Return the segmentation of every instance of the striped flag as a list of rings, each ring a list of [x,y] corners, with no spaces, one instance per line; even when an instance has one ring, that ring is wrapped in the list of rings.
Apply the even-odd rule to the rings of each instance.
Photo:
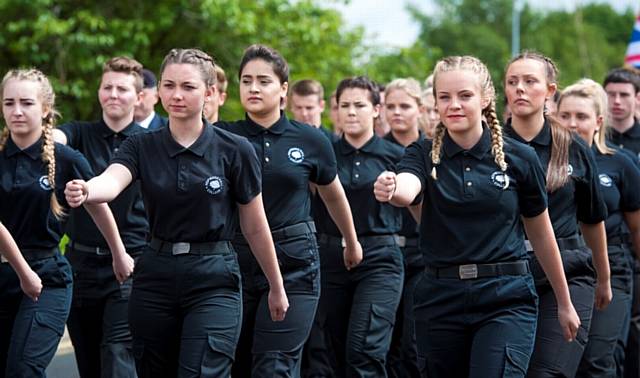
[[[625,65],[632,66],[636,68],[640,69],[640,15],[638,15],[635,22],[634,27],[629,44],[626,52],[625,59]]]

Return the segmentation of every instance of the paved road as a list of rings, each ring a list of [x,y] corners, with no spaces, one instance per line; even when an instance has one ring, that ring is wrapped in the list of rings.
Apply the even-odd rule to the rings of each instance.
[[[79,378],[73,348],[67,332],[66,331],[59,345],[56,355],[47,369],[46,373],[48,378]]]

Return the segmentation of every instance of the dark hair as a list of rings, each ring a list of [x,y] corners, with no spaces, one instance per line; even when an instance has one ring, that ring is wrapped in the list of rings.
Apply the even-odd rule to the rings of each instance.
[[[173,64],[190,64],[195,66],[200,72],[202,79],[207,87],[210,87],[217,84],[217,80],[214,59],[206,53],[198,49],[193,48],[189,49],[184,49],[174,48],[166,55],[161,65],[160,72],[161,78],[166,66]]]
[[[640,78],[637,73],[625,68],[616,68],[609,71],[606,76],[603,83],[603,87],[605,87],[610,83],[625,83],[632,84],[634,88],[635,93],[640,92]]]
[[[339,103],[342,92],[347,89],[352,88],[358,88],[366,90],[369,92],[369,98],[372,104],[375,106],[380,104],[380,95],[379,90],[377,85],[366,76],[357,76],[343,79],[338,85],[336,92],[336,102]]]
[[[279,79],[281,84],[288,82],[289,76],[289,68],[286,61],[278,51],[267,46],[258,44],[255,44],[248,47],[245,51],[242,57],[238,73],[239,79],[242,75],[242,72],[245,66],[251,61],[259,59],[264,61],[271,65],[274,72]]]
[[[324,96],[324,91],[321,83],[315,80],[311,79],[304,79],[296,82],[291,88],[291,93],[299,96],[304,96],[317,95],[321,101]]]

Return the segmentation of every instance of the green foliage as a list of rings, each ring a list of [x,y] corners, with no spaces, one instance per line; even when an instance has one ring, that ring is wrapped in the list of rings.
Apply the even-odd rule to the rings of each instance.
[[[96,98],[102,64],[112,56],[125,55],[134,57],[156,73],[164,56],[173,47],[197,47],[209,52],[226,71],[229,78],[229,100],[220,113],[224,119],[233,119],[244,117],[237,95],[237,68],[244,49],[252,43],[263,43],[278,49],[287,59],[291,67],[291,80],[313,76],[328,88],[333,88],[341,78],[353,73],[354,63],[362,53],[362,29],[347,30],[339,13],[321,7],[313,0],[290,1],[286,0],[170,0],[154,1],[144,0],[133,2],[118,0],[109,2],[80,0],[0,0],[0,22],[4,29],[0,36],[0,55],[6,58],[0,62],[2,73],[13,67],[35,66],[47,73],[53,81],[58,98],[58,106],[65,120],[76,119],[96,119],[101,112]]]

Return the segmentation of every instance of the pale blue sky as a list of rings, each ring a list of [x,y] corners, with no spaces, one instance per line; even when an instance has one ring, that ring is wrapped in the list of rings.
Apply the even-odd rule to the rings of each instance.
[[[414,4],[428,14],[434,12],[434,4],[436,0],[351,0],[348,5],[330,3],[326,6],[340,11],[343,15],[349,26],[363,25],[365,28],[368,41],[385,48],[409,46],[415,41],[419,32],[419,26],[411,18],[405,8],[406,4]],[[640,2],[636,0],[601,0],[597,1],[581,0],[526,0],[531,6],[539,8],[566,9],[575,9],[576,4],[583,4],[593,2],[608,2],[618,9],[625,9],[630,6],[637,14],[640,7]],[[634,26],[629,24],[629,34]]]

